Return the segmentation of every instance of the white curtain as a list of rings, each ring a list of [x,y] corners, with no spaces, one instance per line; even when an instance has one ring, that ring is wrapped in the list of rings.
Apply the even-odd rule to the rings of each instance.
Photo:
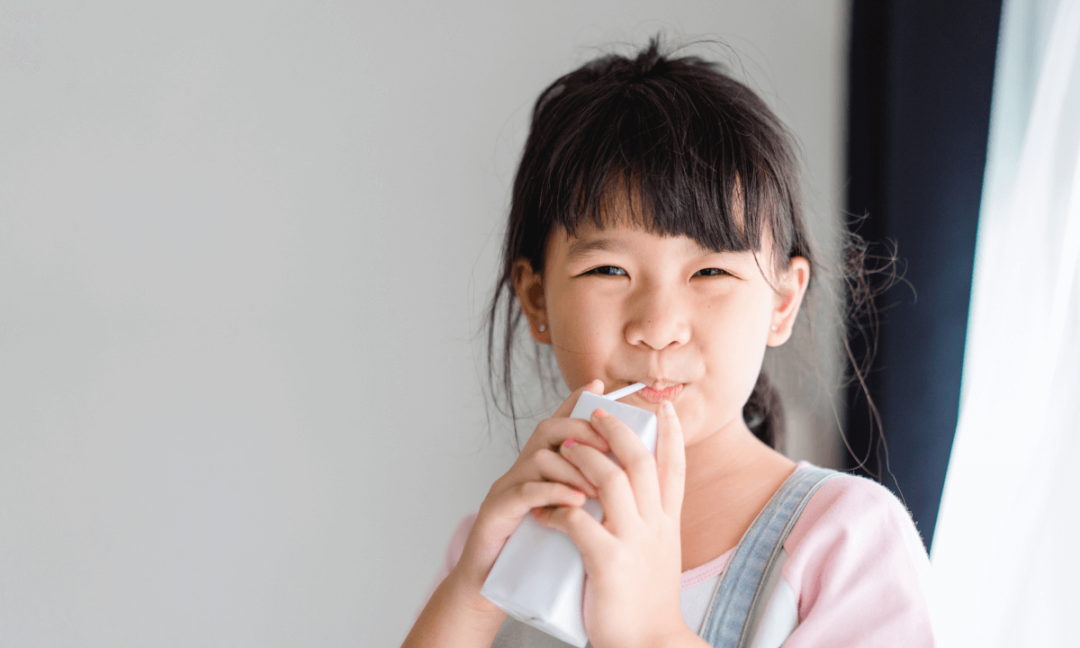
[[[1005,0],[997,58],[988,157],[979,224],[959,419],[931,556],[936,576],[939,635],[943,646],[1016,647],[1080,646],[1080,522],[1080,479],[1074,479],[1080,447],[1080,175],[1080,0],[1037,1]]]

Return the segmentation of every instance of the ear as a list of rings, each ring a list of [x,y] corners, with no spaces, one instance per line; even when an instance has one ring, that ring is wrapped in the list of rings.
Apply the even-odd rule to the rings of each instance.
[[[544,290],[542,280],[542,274],[534,272],[531,263],[526,259],[521,258],[515,261],[512,268],[512,279],[514,290],[523,312],[529,322],[531,335],[538,343],[551,344],[551,336],[545,304]]]
[[[803,257],[792,257],[786,272],[782,275],[776,296],[770,320],[770,329],[767,341],[768,346],[779,346],[783,344],[790,338],[801,303],[808,287],[810,276],[810,265],[807,259]]]

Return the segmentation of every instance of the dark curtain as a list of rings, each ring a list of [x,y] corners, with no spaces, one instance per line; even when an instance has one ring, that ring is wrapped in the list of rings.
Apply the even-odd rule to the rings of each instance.
[[[877,477],[905,501],[926,544],[930,547],[956,424],[978,216],[987,146],[992,86],[1002,2],[991,0],[854,0],[850,52],[847,210],[854,216],[851,228],[874,244],[871,253],[887,256],[894,240],[906,282],[898,283],[875,300],[879,315],[876,358],[867,377],[868,391],[881,417],[880,434],[858,382],[850,385],[845,431],[856,456],[849,457],[850,469],[869,457],[859,472]],[[856,336],[850,341],[857,358],[865,357],[869,346]],[[882,286],[883,276],[876,275],[875,286]]]

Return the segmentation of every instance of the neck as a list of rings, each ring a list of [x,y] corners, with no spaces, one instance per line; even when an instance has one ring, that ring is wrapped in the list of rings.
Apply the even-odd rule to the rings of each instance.
[[[686,484],[681,519],[684,550],[684,566],[695,566],[715,557],[735,544],[768,499],[795,467],[794,463],[757,439],[740,418],[686,447]]]
[[[740,418],[686,448],[686,495],[704,490],[712,491],[720,484],[729,482],[740,477],[766,454],[773,451],[759,441]]]

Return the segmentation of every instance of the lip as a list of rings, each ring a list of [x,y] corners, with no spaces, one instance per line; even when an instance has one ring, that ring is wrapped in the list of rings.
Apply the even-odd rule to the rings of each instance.
[[[633,396],[637,396],[652,404],[658,404],[664,400],[673,400],[682,390],[684,385],[680,383],[672,385],[660,390],[655,389],[651,387],[646,387],[634,393]]]

